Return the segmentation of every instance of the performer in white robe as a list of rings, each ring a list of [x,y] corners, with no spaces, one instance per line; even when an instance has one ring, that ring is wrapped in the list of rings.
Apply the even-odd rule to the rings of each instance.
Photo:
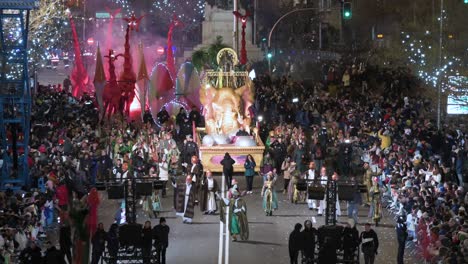
[[[202,181],[200,195],[200,210],[206,214],[214,214],[217,210],[216,195],[215,195],[218,191],[219,190],[217,181],[213,178],[212,173],[210,170],[206,171],[206,176]]]
[[[309,170],[306,172],[305,179],[308,180],[308,185],[312,185],[314,183],[309,180],[315,180],[315,164],[314,162],[310,162],[309,165]],[[317,200],[307,199],[308,208],[311,210],[317,208]]]
[[[325,195],[323,200],[321,202],[320,200],[320,205],[318,211],[318,216],[322,216],[326,208],[326,195]],[[322,184],[326,186],[328,177],[326,175],[326,168],[324,167],[322,167],[321,172],[321,180]],[[341,216],[341,211],[338,193],[338,191],[337,190],[336,197],[336,216]],[[332,176],[332,180],[335,181],[339,180],[338,179],[338,174],[335,172]]]
[[[320,174],[321,185],[325,188],[326,188],[328,177],[326,174],[326,168],[322,166]],[[320,202],[318,210],[318,216],[322,216],[326,207],[326,192],[324,196],[324,197]]]

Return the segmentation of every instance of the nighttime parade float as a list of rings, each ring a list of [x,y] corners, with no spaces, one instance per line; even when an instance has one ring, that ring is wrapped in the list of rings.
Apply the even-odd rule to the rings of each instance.
[[[198,140],[200,144],[200,154],[204,167],[216,172],[222,172],[222,167],[219,162],[223,159],[225,153],[229,152],[231,156],[236,162],[234,165],[234,171],[244,171],[244,163],[247,155],[251,154],[259,165],[263,157],[263,152],[265,148],[263,143],[258,135],[258,126],[253,127],[253,136],[236,136],[237,131],[243,127],[248,132],[250,132],[253,120],[251,112],[249,110],[253,103],[254,99],[254,86],[247,71],[238,71],[234,70],[239,61],[234,50],[226,48],[219,51],[217,55],[218,70],[209,70],[205,72],[200,91],[200,101],[203,106],[203,115],[205,119],[205,128],[201,129],[197,129],[198,133]]]

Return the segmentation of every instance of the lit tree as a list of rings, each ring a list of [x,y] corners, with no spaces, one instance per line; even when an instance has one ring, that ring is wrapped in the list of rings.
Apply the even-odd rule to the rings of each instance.
[[[70,46],[71,33],[68,18],[67,7],[63,0],[41,0],[39,9],[31,11],[29,37],[30,44],[29,53],[29,60],[33,63],[38,63],[47,59],[48,53],[55,49],[60,49]]]

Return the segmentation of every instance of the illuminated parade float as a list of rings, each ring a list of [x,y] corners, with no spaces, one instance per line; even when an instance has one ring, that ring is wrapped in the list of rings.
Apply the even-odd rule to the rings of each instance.
[[[209,70],[205,73],[200,91],[200,101],[204,108],[203,115],[205,119],[205,128],[201,129],[197,129],[198,133],[197,139],[200,146],[200,154],[204,167],[215,172],[222,172],[222,167],[220,163],[227,151],[235,161],[234,168],[235,171],[244,171],[244,163],[247,155],[251,154],[259,165],[263,157],[263,152],[265,148],[263,143],[258,135],[258,127],[254,127],[252,136],[236,136],[236,133],[243,127],[245,131],[250,132],[252,121],[252,115],[249,110],[253,103],[254,99],[254,87],[247,71],[234,71],[235,67],[239,62],[236,53],[231,48],[226,48],[219,51],[217,58],[219,70]]]

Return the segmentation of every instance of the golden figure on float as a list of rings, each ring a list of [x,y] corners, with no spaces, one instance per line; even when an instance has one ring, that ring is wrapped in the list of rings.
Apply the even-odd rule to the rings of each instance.
[[[244,127],[250,133],[251,116],[249,112],[249,108],[253,103],[254,95],[253,84],[246,72],[234,72],[233,67],[238,64],[237,54],[231,48],[225,48],[218,53],[217,60],[220,67],[219,72],[212,72],[211,77],[215,76],[214,83],[205,78],[204,86],[200,91],[200,101],[204,107],[204,113],[206,125],[206,134],[222,134],[226,135],[230,133],[238,131],[240,127]],[[241,87],[237,87],[238,83],[243,83]]]

